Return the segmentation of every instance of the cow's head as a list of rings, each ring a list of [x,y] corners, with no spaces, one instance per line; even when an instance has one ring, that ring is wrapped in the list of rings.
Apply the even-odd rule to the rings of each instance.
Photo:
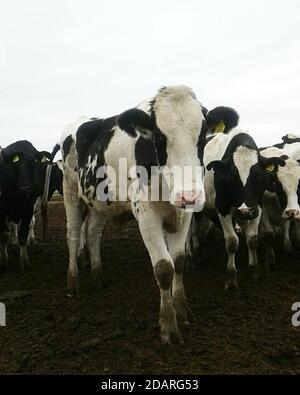
[[[63,161],[59,160],[57,162],[53,163],[51,173],[50,179],[49,194],[48,198],[51,198],[54,192],[58,191],[59,194],[63,195],[63,177],[62,162]]]
[[[280,167],[273,177],[275,186],[275,190],[279,198],[281,206],[283,210],[283,215],[282,215],[284,219],[300,219],[300,209],[298,199],[298,195],[300,176],[300,165],[298,161],[292,159],[287,156],[282,156],[286,163],[285,167]]]
[[[205,117],[206,119],[206,123],[208,128],[211,133],[227,133],[238,125],[239,120],[239,116],[237,112],[232,108],[223,106],[219,106],[207,112]]]
[[[160,165],[168,190],[170,203],[181,208],[188,206],[198,210],[203,207],[205,200],[202,172],[198,155],[197,144],[204,117],[201,105],[190,88],[183,86],[172,86],[161,89],[147,108],[138,108],[127,111],[118,117],[118,126],[134,137],[138,136],[137,131],[141,138],[152,141],[154,147],[152,165]]]
[[[232,207],[236,208],[237,216],[241,219],[252,219],[257,217],[259,211],[258,208],[259,205],[268,183],[268,172],[277,172],[279,166],[285,166],[285,161],[281,158],[276,157],[266,158],[261,156],[258,150],[245,146],[239,146],[235,151],[232,156],[224,160],[217,160],[212,162],[207,165],[207,171],[214,169],[214,182],[216,193],[216,208],[221,212],[228,207]]]
[[[2,166],[2,182],[3,188],[7,189],[15,193],[26,197],[37,196],[43,191],[43,169],[47,160],[51,154],[45,151],[38,152],[30,142],[25,140],[23,141],[19,141],[10,145],[3,149],[1,153]]]

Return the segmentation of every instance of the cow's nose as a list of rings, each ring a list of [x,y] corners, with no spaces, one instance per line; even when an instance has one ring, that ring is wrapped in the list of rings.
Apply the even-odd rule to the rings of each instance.
[[[256,208],[250,207],[249,207],[242,206],[237,209],[237,214],[240,219],[241,219],[249,220],[254,218],[258,215],[258,211]]]
[[[252,208],[238,208],[238,212],[243,216],[247,216],[248,215],[252,212]]]
[[[184,192],[182,196],[182,201],[188,204],[194,204],[197,198],[197,194],[194,192]]]
[[[189,205],[193,205],[196,203],[198,196],[199,195],[195,192],[183,192],[182,194],[178,193],[176,194],[176,198],[175,202],[176,206],[183,208],[184,208]]]
[[[299,217],[299,210],[295,209],[289,209],[284,211],[283,216],[285,218],[294,218]]]

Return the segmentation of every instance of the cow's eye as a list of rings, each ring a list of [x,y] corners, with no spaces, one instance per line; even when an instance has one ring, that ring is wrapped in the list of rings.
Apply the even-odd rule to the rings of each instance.
[[[16,155],[12,158],[12,162],[15,163],[19,161],[20,159],[21,158],[17,155]]]

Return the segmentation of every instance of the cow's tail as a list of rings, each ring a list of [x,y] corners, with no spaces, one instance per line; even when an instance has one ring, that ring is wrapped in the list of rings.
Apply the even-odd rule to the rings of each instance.
[[[60,149],[60,145],[56,144],[53,149],[52,151],[50,160],[47,165],[46,170],[45,180],[43,193],[42,197],[41,208],[43,227],[43,240],[45,243],[47,233],[48,223],[48,204],[49,188],[50,184],[51,174],[53,163],[55,156]]]

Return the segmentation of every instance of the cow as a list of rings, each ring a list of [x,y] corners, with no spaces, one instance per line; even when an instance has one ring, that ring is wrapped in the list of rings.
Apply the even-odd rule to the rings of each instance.
[[[273,146],[278,148],[281,149],[285,148],[286,146],[291,144],[298,143],[300,142],[300,137],[294,134],[290,134],[292,133],[288,134],[287,134],[282,137],[282,142],[280,143],[274,144]]]
[[[293,134],[289,134],[282,137],[283,142],[275,145],[275,146],[279,146],[282,148],[284,155],[288,156],[292,159],[300,163],[300,137]],[[286,252],[290,253],[294,250],[290,238],[290,234],[291,224],[293,224],[295,240],[297,246],[299,247],[300,243],[300,223],[298,219],[294,220],[293,219],[285,222],[284,227],[284,248]],[[298,188],[298,204],[300,200],[300,188]]]
[[[203,167],[203,156],[205,145],[218,133],[228,134],[233,129],[237,127],[239,122],[239,115],[236,110],[230,107],[223,106],[219,106],[209,111],[204,106],[202,110],[205,116],[206,130],[203,129],[198,142],[198,154]],[[194,212],[186,243],[186,257],[192,269],[196,267],[200,257],[200,236],[204,233],[204,239],[207,239],[214,232],[216,224],[212,221],[202,212]],[[218,221],[216,225],[220,225]],[[202,229],[206,229],[203,233]]]
[[[8,264],[7,243],[8,243],[9,221],[19,225],[18,238],[20,246],[20,264],[22,268],[29,265],[29,260],[27,252],[27,245],[29,229],[32,219],[37,198],[43,193],[44,185],[43,169],[45,158],[51,155],[45,151],[38,151],[29,141],[23,140],[14,143],[1,150],[0,157],[0,265],[5,268]]]
[[[37,244],[34,231],[36,220],[36,216],[42,214],[43,232],[43,238],[45,242],[48,221],[47,208],[47,204],[52,197],[55,191],[56,191],[63,196],[63,188],[62,183],[63,179],[62,166],[61,159],[52,164],[49,182],[49,186],[46,194],[44,206],[43,203],[43,198],[44,192],[37,198],[34,209],[34,214],[31,221],[29,229],[29,233],[27,243],[28,245],[32,245]],[[18,245],[18,224],[11,222],[9,224],[9,244],[14,245]],[[46,183],[46,177],[47,167],[49,163],[48,159],[47,161],[43,162],[43,178]],[[52,155],[47,152],[48,157]]]
[[[300,219],[300,209],[298,201],[298,194],[300,175],[300,163],[287,155],[285,149],[281,149],[273,146],[259,151],[265,157],[277,157],[285,160],[285,167],[279,167],[277,172],[270,174],[270,181],[262,200],[262,207],[261,228],[263,237],[266,247],[266,265],[272,267],[276,267],[276,262],[273,247],[276,230],[276,228],[282,229],[285,228],[285,232],[289,227],[286,225],[293,221]],[[284,250],[289,251],[291,247],[289,238],[284,234]]]
[[[92,275],[96,276],[101,273],[100,241],[103,229],[108,218],[126,210],[130,209],[137,220],[142,238],[150,256],[155,276],[160,292],[160,318],[161,340],[163,344],[169,344],[174,340],[182,341],[177,320],[188,324],[188,307],[184,290],[183,277],[185,243],[193,210],[202,210],[205,200],[201,169],[197,144],[200,136],[206,133],[208,129],[205,120],[203,107],[191,89],[185,86],[169,86],[159,90],[153,99],[111,118],[101,119],[80,118],[76,123],[67,127],[62,136],[60,143],[63,161],[63,190],[67,221],[67,239],[69,251],[68,292],[72,296],[78,292],[78,274],[77,261],[81,233],[83,204],[89,208],[89,218],[86,232],[91,264]],[[155,201],[143,198],[148,185],[141,178],[132,190],[131,199],[113,199],[120,191],[113,181],[117,179],[121,183],[137,178],[137,173],[144,171],[148,177],[149,189],[152,193],[152,182],[159,180],[159,186],[167,192],[165,200],[161,196]],[[194,172],[179,188],[182,180],[182,171],[189,166]],[[126,159],[127,168],[134,171],[126,171],[122,176],[119,161]]]
[[[265,158],[259,152],[256,143],[249,134],[238,129],[234,129],[227,134],[220,133],[213,136],[204,148],[204,164],[207,170],[204,181],[206,200],[204,212],[211,218],[219,219],[224,235],[228,257],[227,270],[227,278],[225,284],[225,290],[238,287],[237,274],[235,263],[235,257],[239,244],[239,239],[234,226],[236,219],[245,233],[249,254],[249,269],[252,277],[256,279],[258,275],[257,245],[259,224],[261,215],[261,200],[267,186],[268,178],[267,171],[277,172],[279,166],[285,166],[284,159],[276,157]]]

